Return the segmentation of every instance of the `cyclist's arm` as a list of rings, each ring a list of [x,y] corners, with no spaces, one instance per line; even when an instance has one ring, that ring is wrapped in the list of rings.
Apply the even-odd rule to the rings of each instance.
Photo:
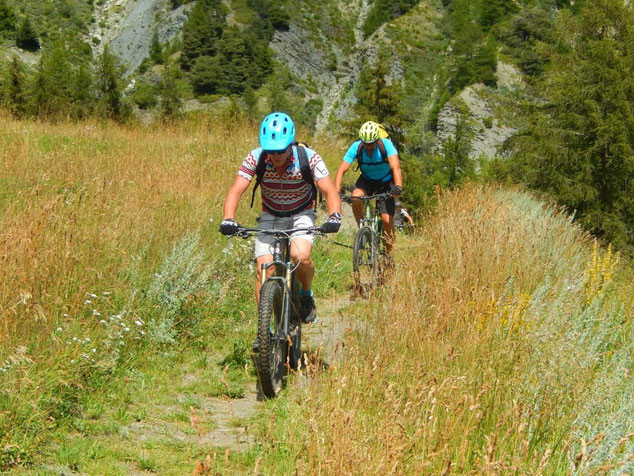
[[[404,217],[409,223],[409,224],[414,225],[413,219],[409,213],[405,212]]]
[[[394,185],[402,187],[402,175],[400,166],[400,162],[398,154],[394,154],[388,157],[388,162],[392,171]]]
[[[343,177],[346,172],[350,167],[351,164],[347,162],[344,160],[339,167],[335,175],[335,181],[334,183],[335,189],[338,193],[341,189],[343,180]]]
[[[224,208],[224,219],[235,219],[235,213],[237,209],[238,203],[240,198],[244,192],[248,188],[250,181],[243,177],[238,175],[235,180],[227,194],[225,201]]]
[[[315,184],[326,198],[327,204],[328,204],[329,214],[336,212],[341,213],[341,200],[338,191],[330,177],[328,176],[316,181]]]

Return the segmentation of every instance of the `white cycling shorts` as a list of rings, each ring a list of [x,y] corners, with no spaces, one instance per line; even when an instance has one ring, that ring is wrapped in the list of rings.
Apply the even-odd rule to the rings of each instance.
[[[266,230],[271,229],[288,229],[315,226],[316,213],[311,209],[299,213],[290,217],[276,217],[264,211],[257,219],[257,228]],[[272,255],[272,247],[275,237],[268,235],[257,235],[255,242],[255,258],[266,255]],[[312,245],[314,241],[314,234],[300,233],[291,234],[291,241],[298,239],[302,239],[307,241]]]

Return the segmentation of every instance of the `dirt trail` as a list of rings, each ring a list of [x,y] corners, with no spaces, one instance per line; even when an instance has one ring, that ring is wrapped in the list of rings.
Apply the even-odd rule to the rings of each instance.
[[[194,436],[187,437],[181,433],[165,429],[165,433],[171,433],[175,438],[195,440],[199,443],[228,448],[232,451],[243,451],[249,448],[254,442],[254,435],[249,432],[248,421],[258,410],[261,404],[261,397],[257,392],[257,388],[255,384],[246,389],[243,397],[238,399],[220,398],[211,398],[205,399],[200,412],[206,421],[213,421],[214,429]],[[350,304],[350,297],[347,295],[339,298],[317,299],[317,304],[319,320],[316,324],[306,325],[302,328],[303,335],[302,349],[306,352],[307,358],[318,357],[322,365],[330,365],[341,356],[342,345],[346,335],[354,326],[345,316],[343,309]],[[306,381],[298,381],[298,385],[303,385]]]

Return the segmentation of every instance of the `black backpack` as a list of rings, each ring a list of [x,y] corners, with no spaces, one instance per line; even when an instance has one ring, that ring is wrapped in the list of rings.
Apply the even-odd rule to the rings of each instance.
[[[362,150],[363,146],[363,142],[360,142],[358,146],[356,156],[357,166],[357,170],[360,170],[362,175],[364,175],[366,179],[376,181],[373,179],[369,179],[366,174],[365,175],[361,166],[373,166],[380,165],[384,163],[388,163],[388,159],[386,150],[382,139],[377,139],[377,146],[380,152],[382,158],[382,162],[378,163],[370,162],[364,162]],[[377,181],[382,181],[386,177],[392,173],[391,169],[380,179]]]
[[[321,191],[319,194],[315,184],[308,157],[306,151],[306,147],[309,147],[308,144],[296,142],[291,145],[295,145],[297,149],[301,173],[302,177],[307,184],[311,186],[312,199],[314,202],[314,209],[316,210],[318,201],[321,202],[322,198]],[[253,207],[255,193],[261,182],[266,169],[266,157],[267,153],[263,150],[257,160],[255,179],[256,178],[255,186],[252,193],[251,208]]]

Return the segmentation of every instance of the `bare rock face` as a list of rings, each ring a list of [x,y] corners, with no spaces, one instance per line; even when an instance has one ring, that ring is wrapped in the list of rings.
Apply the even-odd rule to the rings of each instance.
[[[95,15],[97,20],[91,33],[92,37],[100,40],[95,49],[98,55],[106,44],[114,54],[118,56],[126,66],[127,73],[134,71],[148,55],[152,38],[156,30],[159,40],[163,43],[168,41],[179,35],[193,4],[184,5],[174,10],[170,8],[169,0],[109,0],[100,7],[96,7]]]
[[[482,84],[471,85],[464,89],[457,97],[464,102],[468,110],[468,120],[473,132],[471,143],[470,157],[475,158],[482,156],[493,157],[497,155],[502,144],[518,130],[495,112],[500,100],[502,93],[524,89],[524,85],[521,73],[517,69],[510,65],[499,63],[497,71],[498,79],[498,90],[488,88]],[[436,152],[440,152],[444,143],[455,134],[457,122],[461,112],[454,101],[450,101],[441,110],[438,117]]]

